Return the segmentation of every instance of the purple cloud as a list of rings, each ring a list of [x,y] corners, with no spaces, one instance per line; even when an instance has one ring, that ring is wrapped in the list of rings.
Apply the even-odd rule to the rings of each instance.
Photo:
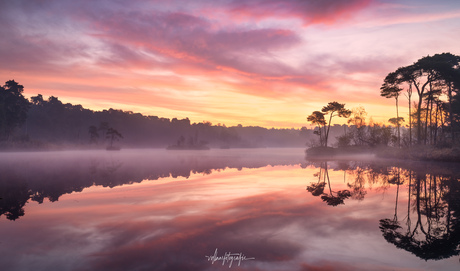
[[[292,30],[278,29],[215,29],[211,22],[203,18],[181,13],[158,13],[145,14],[140,12],[132,13],[120,12],[116,14],[85,15],[91,22],[91,35],[107,42],[124,46],[132,50],[146,50],[150,52],[167,58],[173,62],[184,62],[192,63],[198,67],[214,70],[222,66],[248,73],[258,73],[265,63],[277,67],[284,66],[273,60],[268,63],[261,62],[259,66],[253,62],[249,63],[245,61],[250,54],[258,54],[267,55],[272,50],[291,47],[300,43],[300,39]]]

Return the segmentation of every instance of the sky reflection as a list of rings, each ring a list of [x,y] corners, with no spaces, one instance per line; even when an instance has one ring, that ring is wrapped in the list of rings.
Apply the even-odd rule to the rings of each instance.
[[[239,266],[234,263],[230,270],[459,270],[458,255],[442,261],[425,261],[385,241],[379,228],[379,220],[394,217],[396,192],[399,196],[398,206],[401,218],[407,205],[408,187],[391,185],[384,189],[376,183],[371,187],[368,181],[371,172],[366,173],[365,187],[367,192],[362,200],[347,198],[344,203],[334,207],[328,205],[319,197],[314,197],[305,189],[309,184],[318,180],[315,175],[321,168],[302,164],[285,165],[238,169],[233,168],[207,173],[193,173],[186,177],[169,177],[115,186],[111,188],[100,185],[83,188],[81,192],[74,192],[62,195],[54,203],[46,200],[41,203],[29,201],[25,207],[26,214],[13,222],[0,217],[0,230],[5,233],[0,244],[0,265],[6,270],[53,270],[229,270],[228,265],[222,266],[221,260],[211,264],[205,256],[211,256],[217,247],[220,256],[226,252],[241,253],[256,260],[245,261]],[[338,167],[338,163],[330,163],[328,173],[333,191],[348,188],[347,183],[354,181],[353,175],[334,169]]]

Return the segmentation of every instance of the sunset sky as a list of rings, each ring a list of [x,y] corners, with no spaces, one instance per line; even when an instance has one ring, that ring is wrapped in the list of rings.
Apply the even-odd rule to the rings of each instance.
[[[45,98],[52,95],[67,103],[80,104],[86,108],[97,110],[112,108],[169,118],[189,118],[193,122],[209,121],[230,126],[238,124],[268,127],[299,128],[307,125],[306,117],[332,100],[344,103],[349,109],[362,105],[373,119],[380,122],[395,116],[394,100],[380,97],[379,89],[385,76],[399,67],[411,64],[424,56],[445,52],[460,55],[460,1],[396,0],[217,0],[209,1],[87,0],[0,0],[0,83],[13,79],[24,86],[26,98],[41,93]],[[401,108],[402,116],[407,117],[407,108]],[[401,98],[401,104],[406,107],[406,98]]]

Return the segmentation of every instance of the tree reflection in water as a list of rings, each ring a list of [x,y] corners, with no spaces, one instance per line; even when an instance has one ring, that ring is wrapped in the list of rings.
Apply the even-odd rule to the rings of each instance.
[[[393,167],[374,165],[368,165],[352,162],[338,165],[338,169],[343,170],[353,182],[346,184],[352,191],[344,190],[338,191],[334,197],[331,189],[329,195],[323,192],[327,181],[330,186],[327,161],[320,163],[320,171],[314,176],[319,178],[317,183],[311,183],[306,189],[314,196],[320,196],[329,205],[336,206],[343,203],[346,198],[361,200],[366,196],[366,181],[369,187],[377,185],[379,190],[386,190],[391,186],[396,186],[396,198],[393,218],[387,218],[379,220],[379,227],[386,241],[393,244],[398,248],[404,249],[425,260],[437,260],[449,258],[460,254],[460,181],[454,174],[447,174],[434,173],[424,170],[404,169],[400,167]],[[398,205],[401,186],[405,186],[408,191],[404,202],[407,201],[404,216],[398,216]]]
[[[380,228],[385,239],[399,248],[404,249],[425,260],[438,260],[447,258],[460,254],[460,223],[459,219],[460,211],[459,205],[460,191],[459,180],[440,176],[428,175],[415,175],[415,181],[411,184],[413,172],[408,172],[408,186],[409,184],[407,215],[399,221],[396,212],[393,219],[380,219]],[[415,223],[410,217],[415,213]]]
[[[0,195],[2,195],[0,202],[0,216],[5,214],[6,218],[13,221],[24,215],[24,210],[23,208],[29,199],[32,195],[31,191],[27,189],[26,183],[19,179],[15,178],[12,176],[8,176],[7,181],[3,182],[0,182]]]
[[[340,204],[344,204],[344,200],[351,196],[350,190],[340,190],[336,192],[332,190],[329,176],[328,171],[328,165],[326,160],[325,162],[321,162],[320,167],[320,171],[314,175],[318,177],[318,183],[312,183],[307,187],[307,191],[311,192],[313,196],[321,196],[321,199],[329,205],[336,206]],[[324,190],[326,185],[326,178],[329,190],[329,194],[325,193],[324,194]]]

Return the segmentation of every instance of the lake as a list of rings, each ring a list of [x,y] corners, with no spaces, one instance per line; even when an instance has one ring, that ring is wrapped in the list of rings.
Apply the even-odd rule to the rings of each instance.
[[[236,149],[201,151],[126,150],[116,152],[96,151],[22,152],[0,153],[0,265],[2,270],[298,270],[460,270],[460,168],[458,164],[391,161],[364,156],[332,161],[306,159],[304,149]]]

